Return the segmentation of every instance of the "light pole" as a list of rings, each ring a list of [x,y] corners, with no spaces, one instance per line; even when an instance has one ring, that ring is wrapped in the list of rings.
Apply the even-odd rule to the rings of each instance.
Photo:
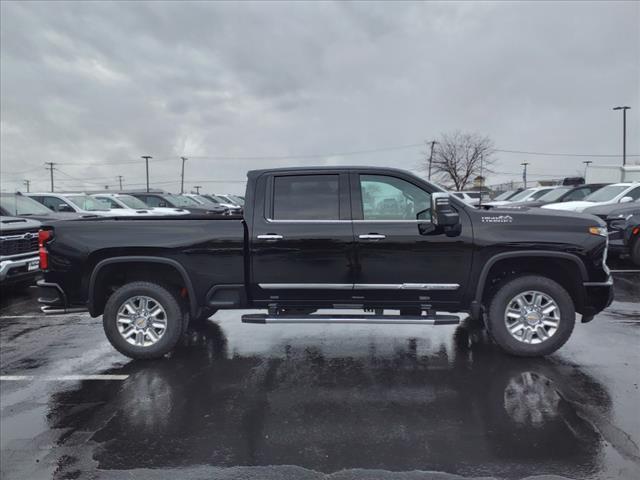
[[[196,194],[200,194],[199,193],[200,188],[202,188],[202,186],[196,185],[194,187],[196,190]]]
[[[588,160],[584,161],[581,163],[585,164],[585,169],[584,174],[585,182],[586,180],[588,166],[594,161]]]
[[[623,114],[623,166],[627,165],[626,164],[626,111],[632,107],[626,106],[618,106],[613,108],[614,112],[616,110],[622,110]]]
[[[180,194],[183,194],[184,192],[184,175],[185,163],[187,159],[186,157],[180,157],[182,161],[181,180],[181,185]]]
[[[529,162],[524,162],[520,164],[523,166],[523,181],[524,189],[528,188],[527,187],[527,165],[529,165]]]
[[[153,157],[146,155],[145,156],[141,156],[141,158],[145,159],[146,165],[146,192],[149,192],[149,170],[148,163],[149,159],[153,158]]]
[[[432,164],[433,154],[434,150],[434,146],[438,143],[434,140],[429,143],[431,144],[430,151],[429,161],[428,170],[428,180],[431,180]]]

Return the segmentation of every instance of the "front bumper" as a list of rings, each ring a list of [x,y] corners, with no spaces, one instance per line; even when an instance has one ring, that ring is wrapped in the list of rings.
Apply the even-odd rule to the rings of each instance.
[[[39,258],[37,255],[29,254],[28,255],[16,258],[12,257],[10,258],[6,257],[0,258],[0,283],[4,284],[21,283],[35,278],[40,275],[39,262]]]
[[[586,282],[583,284],[585,289],[585,302],[582,313],[584,323],[591,320],[593,316],[605,309],[612,303],[614,296],[613,278],[610,274],[606,281],[602,282]]]

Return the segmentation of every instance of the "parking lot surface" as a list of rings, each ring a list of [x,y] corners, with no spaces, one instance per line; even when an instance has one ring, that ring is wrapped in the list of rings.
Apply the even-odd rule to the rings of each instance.
[[[481,477],[518,479],[541,475],[575,478],[640,478],[640,273],[616,273],[616,301],[590,324],[578,324],[569,342],[553,356],[533,360],[505,356],[478,330],[463,324],[459,326],[241,325],[239,311],[218,312],[205,326],[191,332],[172,357],[154,361],[132,361],[114,351],[105,338],[100,321],[84,314],[43,317],[36,308],[34,288],[20,294],[3,295],[0,314],[0,401],[1,475],[3,479],[73,478],[407,479]]]

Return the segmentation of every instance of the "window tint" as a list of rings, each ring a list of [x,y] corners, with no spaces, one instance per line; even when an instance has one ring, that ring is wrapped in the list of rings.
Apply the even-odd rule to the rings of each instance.
[[[121,206],[112,199],[108,197],[95,197],[95,198],[109,206],[109,208],[115,209],[119,209],[122,208]]]
[[[72,207],[66,202],[61,199],[55,197],[49,196],[44,196],[42,202],[46,206],[52,210],[57,212],[60,211],[60,206],[62,205],[68,207],[72,212],[76,210]]]
[[[153,196],[145,196],[140,198],[145,202],[145,204],[151,207],[159,207],[166,206],[164,201],[161,198]]]
[[[406,181],[393,177],[374,175],[360,175],[360,181],[364,220],[416,220],[418,213],[431,207],[431,197],[429,193]],[[422,215],[421,217],[429,218],[429,215]]]
[[[339,219],[339,175],[302,175],[300,176],[280,176],[274,177],[273,218],[277,220],[334,220]]]
[[[624,195],[633,198],[633,200],[636,200],[640,198],[640,187],[639,187],[632,190],[626,194]]]
[[[583,187],[585,188],[580,188],[570,192],[564,197],[562,199],[563,202],[572,201],[578,201],[584,199],[592,191],[590,187]]]
[[[546,190],[540,190],[533,193],[529,198],[530,201],[536,200],[550,191],[549,189],[544,189]]]

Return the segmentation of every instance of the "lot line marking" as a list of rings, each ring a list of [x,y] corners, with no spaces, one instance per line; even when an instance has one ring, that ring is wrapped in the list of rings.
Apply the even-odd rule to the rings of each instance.
[[[58,376],[46,375],[41,376],[25,375],[0,375],[0,381],[31,381],[35,380],[52,381],[72,381],[95,380],[120,381],[126,380],[130,375],[106,374],[96,374],[94,375],[62,375]]]

